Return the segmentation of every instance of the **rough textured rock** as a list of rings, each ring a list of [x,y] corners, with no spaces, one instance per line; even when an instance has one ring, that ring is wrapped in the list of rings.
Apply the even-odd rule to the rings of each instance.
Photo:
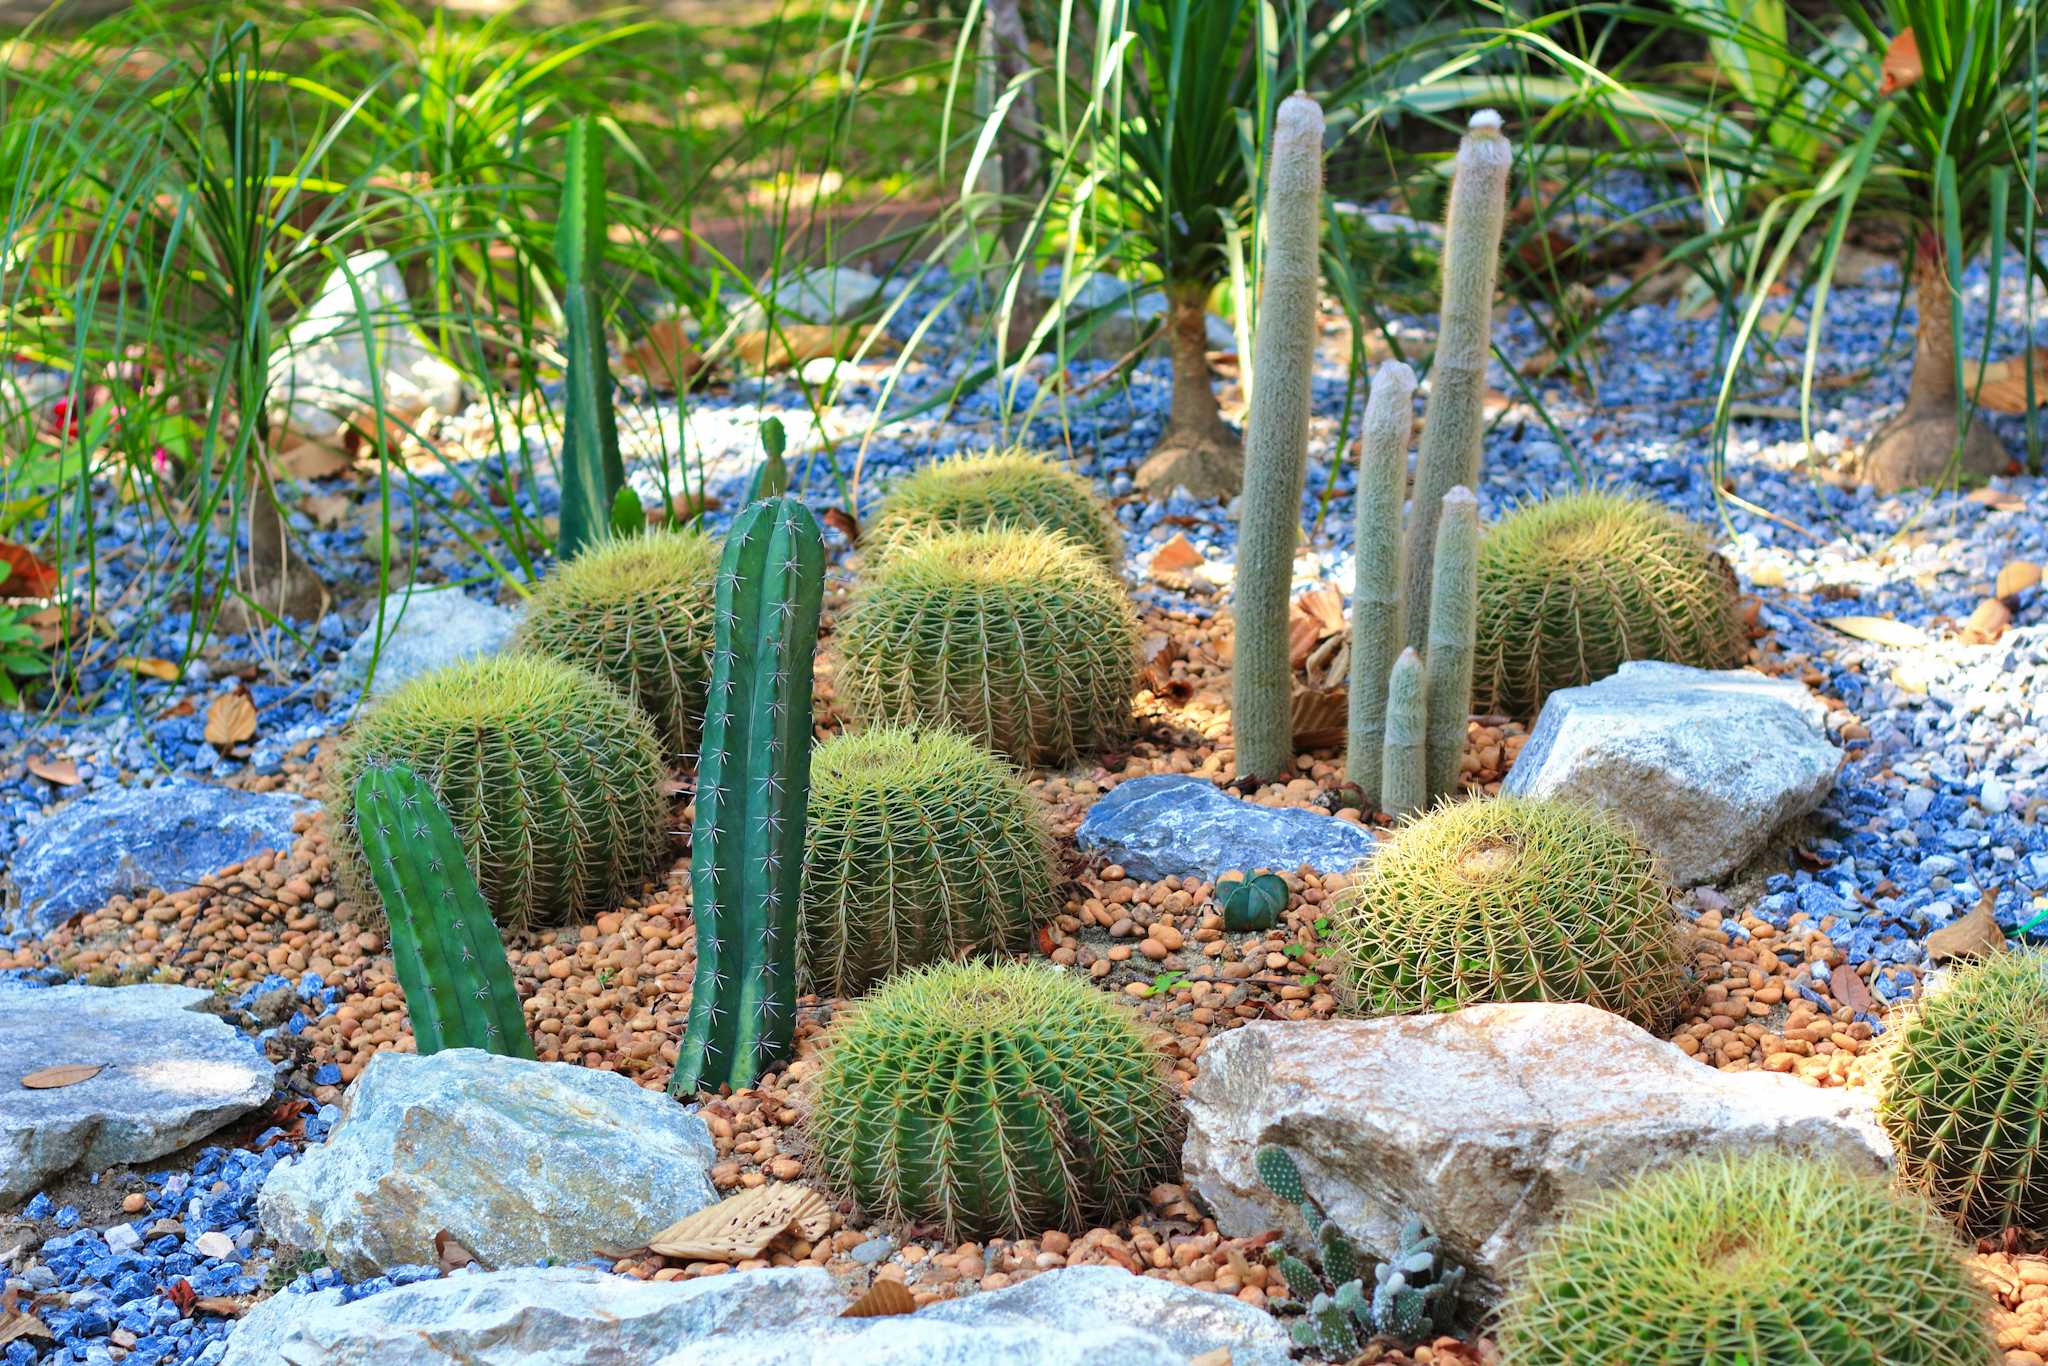
[[[785,280],[772,291],[778,323],[832,324],[861,316],[883,291],[882,282],[871,273],[851,267],[817,268]],[[761,302],[741,294],[727,295],[726,307],[733,315],[733,329],[740,334],[760,331],[768,326],[767,311]],[[771,282],[762,282],[764,293]]]
[[[346,692],[358,691],[368,679],[371,697],[384,695],[408,680],[439,667],[475,657],[498,653],[509,641],[522,619],[520,611],[481,602],[457,590],[423,589],[409,593],[402,589],[387,596],[383,605],[385,635],[380,648],[375,617],[352,644],[337,667],[337,685]]]
[[[341,1116],[326,1141],[272,1171],[257,1202],[262,1225],[278,1242],[318,1250],[346,1277],[365,1278],[393,1265],[435,1262],[434,1235],[443,1228],[491,1267],[585,1260],[598,1248],[635,1247],[714,1198],[707,1172],[715,1150],[704,1121],[658,1091],[645,1090],[623,1076],[594,1069],[495,1056],[473,1049],[451,1049],[426,1057],[387,1051],[376,1055],[344,1096]]]
[[[1780,824],[1815,809],[1831,789],[1841,756],[1824,729],[1825,708],[1795,681],[1774,679],[1750,670],[1711,671],[1642,660],[1595,684],[1552,693],[1502,788],[1508,795],[1569,797],[1589,802],[1625,818],[1664,861],[1672,878],[1687,887],[1723,878],[1762,849]]]
[[[1319,872],[1345,872],[1373,854],[1377,843],[1363,827],[1303,809],[1266,807],[1231,795],[1205,779],[1184,775],[1154,775],[1123,782],[1091,807],[1077,833],[1078,846],[1122,864],[1132,877],[1150,880],[1178,874],[1212,878],[1223,871],[1265,868],[1293,871],[1305,865]]]
[[[1491,1292],[1498,1290],[1503,1269],[1530,1248],[1567,1202],[1611,1187],[1636,1171],[1715,1151],[1774,1148],[1841,1160],[1858,1171],[1883,1172],[1892,1152],[1861,1096],[1811,1087],[1780,1073],[1720,1073],[1613,1015],[1582,1005],[1518,1004],[1473,1007],[1454,1013],[1324,1023],[1254,1024],[1211,1038],[1189,1096],[1190,1127],[1183,1155],[1187,1179],[1233,1237],[1286,1226],[1281,1204],[1259,1183],[1252,1164],[1259,1145],[1275,1143],[1295,1154],[1309,1191],[1361,1245],[1386,1256],[1409,1214],[1419,1214]]]
[[[407,324],[410,304],[401,273],[385,252],[374,251],[353,256],[330,273],[314,302],[291,328],[273,366],[271,402],[285,407],[293,430],[318,440],[336,437],[350,418],[373,409],[369,341],[373,338],[381,369],[381,393],[387,412],[412,416],[430,408],[447,415],[462,406],[462,384],[459,372],[431,352]]]
[[[71,802],[29,827],[9,869],[9,928],[42,934],[72,914],[102,906],[111,896],[148,888],[181,889],[260,852],[291,847],[293,819],[302,811],[317,809],[317,803],[285,793],[257,794],[189,779],[178,779],[150,788],[108,788]]]
[[[1273,1318],[1236,1300],[1096,1266],[1048,1272],[1011,1288],[934,1305],[911,1316],[850,1320],[839,1317],[852,1296],[820,1268],[777,1269],[666,1283],[641,1282],[586,1270],[524,1268],[427,1282],[344,1304],[341,1291],[276,1297],[257,1308],[231,1336],[223,1366],[336,1366],[373,1361],[521,1366],[644,1366],[767,1366],[853,1360],[875,1366],[1178,1366],[1205,1352],[1227,1347],[1233,1366],[1283,1366],[1290,1360],[1285,1329]]]
[[[269,1100],[274,1090],[274,1069],[259,1045],[220,1018],[194,1009],[210,995],[199,987],[140,985],[116,988],[68,986],[41,989],[0,987],[0,1207],[29,1196],[52,1177],[77,1165],[93,1171],[113,1164],[148,1161],[191,1144]],[[20,1083],[25,1074],[66,1064],[100,1065],[102,1070],[87,1080],[58,1089],[30,1089]]]

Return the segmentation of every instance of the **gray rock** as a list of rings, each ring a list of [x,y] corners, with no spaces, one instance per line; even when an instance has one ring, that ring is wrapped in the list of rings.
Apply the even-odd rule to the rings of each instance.
[[[383,599],[384,635],[380,648],[376,617],[351,645],[337,667],[337,685],[344,691],[355,692],[369,682],[368,697],[377,697],[428,671],[467,659],[495,654],[507,647],[523,617],[519,610],[480,602],[456,589],[399,590]]]
[[[328,1262],[353,1280],[372,1276],[393,1265],[435,1261],[434,1234],[444,1228],[489,1267],[585,1260],[597,1249],[641,1246],[671,1223],[713,1202],[707,1170],[716,1154],[704,1121],[660,1092],[643,1089],[621,1075],[588,1068],[496,1056],[473,1049],[451,1049],[426,1057],[387,1051],[376,1055],[344,1096],[341,1115],[326,1141],[272,1170],[257,1201],[260,1221],[274,1240],[323,1252]]]
[[[1364,1248],[1383,1258],[1393,1252],[1404,1220],[1418,1214],[1488,1294],[1499,1291],[1506,1268],[1534,1247],[1567,1203],[1611,1188],[1637,1172],[1696,1155],[1776,1149],[1839,1162],[1852,1171],[1878,1176],[1889,1168],[1891,1148],[1862,1094],[1813,1088],[1786,1074],[1719,1072],[1616,1016],[1579,1004],[1515,1004],[1472,1007],[1452,1013],[1355,1021],[1249,1025],[1211,1038],[1189,1094],[1184,1173],[1229,1236],[1248,1236],[1279,1227],[1300,1234],[1294,1214],[1258,1180],[1253,1160],[1260,1145],[1277,1143],[1296,1157],[1309,1194]]]
[[[466,1366],[628,1366],[829,1365],[850,1360],[906,1366],[1182,1366],[1193,1356],[1226,1347],[1234,1366],[1285,1366],[1290,1357],[1285,1329],[1267,1314],[1233,1299],[1104,1267],[1049,1271],[1016,1286],[933,1305],[912,1315],[872,1319],[840,1318],[852,1295],[820,1268],[777,1269],[653,1284],[586,1270],[521,1268],[427,1282],[344,1304],[341,1290],[276,1297],[257,1307],[232,1334],[222,1366],[340,1366],[357,1362],[462,1363]]]
[[[1267,807],[1233,796],[1201,777],[1168,774],[1143,777],[1121,783],[1091,806],[1076,835],[1083,851],[1100,852],[1138,878],[1148,881],[1174,875],[1213,878],[1223,871],[1268,868],[1293,872],[1304,865],[1323,873],[1348,871],[1375,853],[1376,841],[1363,827],[1303,809]]]
[[[217,1016],[195,1010],[210,994],[196,987],[139,985],[126,987],[0,988],[0,1206],[24,1198],[64,1170],[149,1161],[194,1143],[269,1100],[274,1090],[274,1068],[259,1045]],[[24,1074],[66,1064],[100,1065],[103,1069],[88,1080],[60,1088],[32,1089],[20,1085]]]
[[[1625,819],[1664,861],[1670,876],[1684,887],[1711,882],[1734,871],[1764,847],[1777,827],[1818,807],[1831,788],[1842,756],[1824,731],[1825,709],[1802,685],[1747,670],[1711,671],[1642,660],[1597,683],[1552,693],[1502,788],[1507,795],[1564,797],[1588,802]]]
[[[812,269],[782,282],[772,293],[778,323],[829,324],[851,320],[863,314],[882,292],[882,281],[868,272],[850,267]],[[761,302],[739,293],[726,296],[725,305],[732,318],[732,329],[739,334],[761,331],[768,326],[767,310]]]
[[[375,251],[357,254],[330,272],[314,302],[290,329],[273,362],[271,400],[284,407],[293,430],[318,440],[336,437],[350,418],[373,408],[369,339],[373,333],[381,371],[381,396],[387,412],[414,416],[429,408],[445,415],[459,410],[464,390],[459,372],[431,351],[411,327],[411,306],[402,276],[387,252]]]
[[[8,874],[10,915],[7,927],[41,935],[76,912],[96,909],[116,894],[131,894],[144,888],[182,889],[266,850],[287,850],[294,841],[293,820],[302,812],[317,810],[319,804],[287,793],[258,794],[182,778],[150,788],[107,788],[69,803],[28,827]]]

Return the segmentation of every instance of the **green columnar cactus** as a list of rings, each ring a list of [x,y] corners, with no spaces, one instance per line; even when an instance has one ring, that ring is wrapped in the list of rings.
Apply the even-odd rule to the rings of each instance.
[[[402,987],[419,1055],[451,1047],[479,1048],[495,1054],[533,1059],[535,1054],[500,936],[447,815],[418,775],[401,765],[366,768],[355,784],[357,823],[369,868],[386,907],[394,967]]]
[[[1381,771],[1381,808],[1396,818],[1417,815],[1427,803],[1427,711],[1425,674],[1421,659],[1412,648],[1405,648],[1395,663],[1388,680]]]
[[[586,114],[569,124],[562,204],[556,227],[556,257],[564,281],[563,306],[566,320],[567,390],[559,463],[561,505],[556,557],[565,562],[606,536],[624,475],[614,416],[599,277],[607,234],[601,134],[594,118]]]
[[[1362,424],[1354,545],[1356,561],[1352,605],[1346,777],[1375,805],[1382,804],[1381,762],[1385,731],[1387,682],[1400,649],[1403,632],[1401,521],[1407,483],[1407,456],[1413,424],[1412,397],[1416,382],[1413,370],[1401,361],[1386,361],[1375,371]]]
[[[1293,759],[1289,600],[1300,522],[1316,339],[1322,193],[1323,113],[1315,101],[1299,93],[1283,101],[1277,114],[1268,175],[1260,304],[1254,351],[1256,381],[1248,417],[1234,603],[1235,639],[1232,679],[1232,724],[1238,774],[1270,779],[1289,775]]]
[[[1513,151],[1493,110],[1474,114],[1456,156],[1443,248],[1439,335],[1430,369],[1404,575],[1408,646],[1426,648],[1436,526],[1444,495],[1457,485],[1477,488],[1485,423],[1483,409],[1494,291]]]
[[[644,713],[625,695],[589,671],[547,657],[515,653],[460,662],[413,679],[359,714],[342,737],[330,775],[326,817],[338,876],[350,899],[374,907],[378,896],[358,831],[354,787],[364,769],[399,762],[418,774],[447,812],[492,913],[507,932],[568,923],[603,910],[639,889],[667,846],[668,803],[659,741]]]
[[[1006,527],[1056,531],[1087,548],[1113,573],[1122,571],[1124,539],[1109,505],[1084,478],[1039,452],[1012,450],[960,455],[923,467],[893,483],[862,537],[863,550],[880,556],[940,532]]]
[[[1992,1366],[2002,1355],[1993,1348],[1990,1298],[1969,1273],[1954,1235],[1921,1201],[1894,1191],[1888,1183],[1802,1151],[1699,1158],[1655,1169],[1568,1211],[1541,1246],[1514,1269],[1496,1335],[1504,1366],[1734,1366]]]
[[[1076,1232],[1128,1215],[1173,1168],[1179,1147],[1181,1110],[1162,1057],[1124,1004],[1051,966],[974,963],[929,966],[898,976],[868,998],[834,1029],[812,1091],[808,1135],[826,1184],[884,1221],[936,1225],[948,1240],[1034,1236],[1048,1229]]]
[[[1457,791],[1470,714],[1476,622],[1476,584],[1479,529],[1476,497],[1460,485],[1444,495],[1436,543],[1425,671],[1426,749],[1425,799],[1432,803]]]
[[[715,641],[697,783],[691,878],[697,950],[690,1014],[668,1090],[679,1097],[708,1086],[746,1087],[788,1052],[794,1037],[798,924],[811,756],[813,667],[822,596],[823,548],[818,522],[800,501],[784,496],[753,503],[736,518],[724,544],[716,586]]]

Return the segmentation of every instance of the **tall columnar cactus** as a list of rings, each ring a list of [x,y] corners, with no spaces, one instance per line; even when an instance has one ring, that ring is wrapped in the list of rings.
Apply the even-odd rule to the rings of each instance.
[[[1292,767],[1292,672],[1289,636],[1289,590],[1300,522],[1317,321],[1324,115],[1315,101],[1299,93],[1282,102],[1277,115],[1268,175],[1260,308],[1254,351],[1256,383],[1248,419],[1234,612],[1236,628],[1231,711],[1238,774],[1267,778],[1285,776]]]
[[[1381,808],[1396,817],[1417,815],[1427,803],[1426,745],[1427,741],[1426,683],[1422,661],[1412,648],[1407,648],[1398,658],[1388,678],[1381,769]]]
[[[1480,471],[1486,370],[1490,353],[1491,318],[1512,153],[1497,113],[1485,110],[1474,115],[1455,159],[1443,251],[1439,334],[1429,373],[1430,388],[1420,441],[1412,517],[1406,548],[1407,645],[1419,649],[1426,647],[1435,531],[1444,495],[1457,485],[1476,488]]]
[[[404,995],[419,1055],[454,1047],[471,1047],[502,1055],[532,1059],[535,1055],[509,968],[504,945],[446,812],[418,776],[401,764],[366,768],[355,784],[357,826],[370,871],[386,908],[394,966]]]
[[[724,545],[715,590],[715,642],[698,774],[692,857],[692,891],[698,953],[689,1020],[668,1090],[682,1096],[703,1087],[750,1085],[765,1067],[786,1055],[793,1040],[798,926],[810,768],[813,667],[822,594],[823,548],[818,522],[801,502],[785,496],[753,503],[736,518]]]
[[[1443,497],[1436,544],[1425,672],[1426,748],[1425,777],[1426,801],[1434,802],[1457,789],[1471,703],[1476,623],[1476,583],[1479,528],[1476,497],[1460,485]]]
[[[1416,382],[1413,370],[1403,362],[1387,361],[1375,371],[1362,425],[1354,543],[1356,561],[1352,610],[1346,775],[1376,806],[1382,799],[1381,765],[1386,716],[1386,684],[1400,649],[1403,632],[1403,604],[1401,596],[1401,519],[1407,483],[1407,455],[1413,424],[1412,399]]]
[[[607,358],[599,277],[607,234],[602,152],[595,120],[586,114],[569,126],[562,206],[556,227],[556,264],[563,278],[567,360],[564,431],[560,454],[561,505],[557,555],[562,562],[606,536],[624,476],[612,403],[612,381]]]

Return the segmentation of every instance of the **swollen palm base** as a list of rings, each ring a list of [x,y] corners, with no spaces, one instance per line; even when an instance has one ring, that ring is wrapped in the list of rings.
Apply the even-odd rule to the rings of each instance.
[[[1243,447],[1240,435],[1223,421],[1210,378],[1206,339],[1206,283],[1168,287],[1167,326],[1173,385],[1167,425],[1135,477],[1138,487],[1159,498],[1182,488],[1196,498],[1227,499],[1239,493],[1243,480]]]

